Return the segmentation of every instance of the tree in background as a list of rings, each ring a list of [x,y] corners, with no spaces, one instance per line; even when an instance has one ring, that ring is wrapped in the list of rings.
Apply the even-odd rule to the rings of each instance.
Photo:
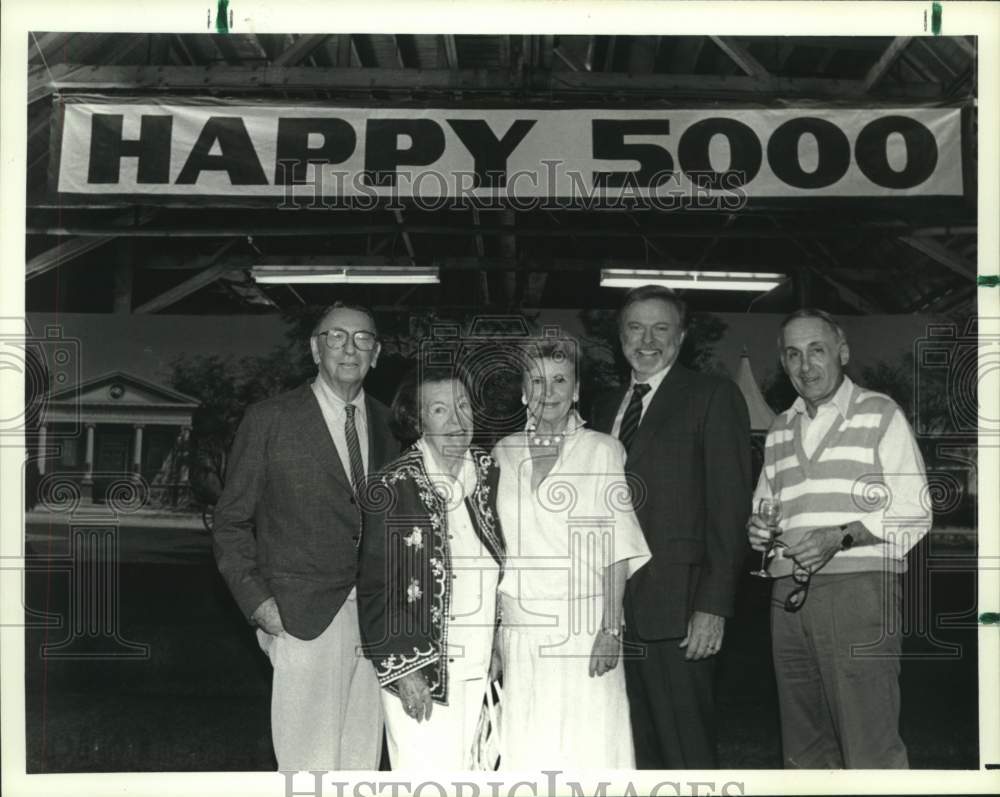
[[[301,383],[307,376],[306,365],[290,344],[282,344],[265,355],[238,358],[213,355],[178,356],[170,364],[169,384],[176,390],[198,398],[201,403],[194,413],[187,457],[192,492],[199,503],[214,504],[221,492],[225,476],[226,459],[240,421],[247,406]],[[307,365],[314,371],[310,358]]]

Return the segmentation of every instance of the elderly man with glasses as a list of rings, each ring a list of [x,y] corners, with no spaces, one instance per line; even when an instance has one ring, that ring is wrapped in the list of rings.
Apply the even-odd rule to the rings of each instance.
[[[379,686],[371,663],[361,656],[355,583],[362,519],[358,497],[366,474],[376,471],[398,453],[389,429],[389,409],[363,392],[364,377],[376,364],[380,350],[374,319],[368,309],[337,303],[325,311],[310,336],[310,349],[319,373],[314,381],[250,407],[239,428],[229,460],[226,485],[215,511],[213,537],[217,564],[241,610],[257,630],[258,641],[273,666],[271,713],[272,739],[279,770],[377,770],[382,733]]]
[[[924,463],[911,430],[900,408],[887,396],[857,386],[843,372],[851,354],[843,330],[826,312],[804,308],[784,320],[778,340],[780,362],[800,398],[775,419],[766,441],[764,466],[754,496],[754,507],[766,498],[781,501],[777,536],[758,514],[747,525],[752,548],[775,553],[767,572],[775,578],[771,613],[772,643],[781,718],[784,766],[788,768],[908,768],[907,750],[899,734],[900,695],[901,575],[906,569],[906,554],[931,526]]]

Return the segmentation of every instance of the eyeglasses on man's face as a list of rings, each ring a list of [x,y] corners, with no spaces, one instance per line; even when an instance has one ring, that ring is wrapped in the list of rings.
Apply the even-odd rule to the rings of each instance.
[[[368,351],[373,350],[377,342],[377,336],[373,332],[366,330],[358,330],[352,333],[340,328],[332,328],[321,332],[316,336],[324,339],[327,347],[334,350],[344,348],[350,338],[353,342],[354,347],[361,351]]]

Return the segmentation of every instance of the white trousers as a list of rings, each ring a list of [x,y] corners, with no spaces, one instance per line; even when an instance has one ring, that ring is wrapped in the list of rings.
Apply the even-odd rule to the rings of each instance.
[[[448,705],[433,703],[431,718],[418,722],[406,714],[399,698],[387,690],[382,690],[382,703],[385,715],[387,744],[392,770],[430,770],[461,771],[470,770],[472,762],[471,750],[487,687],[487,679],[485,675],[471,679],[449,678]]]
[[[302,640],[287,634],[272,636],[258,628],[258,641],[273,666],[271,721],[272,740],[279,770],[377,770],[381,751],[382,719],[378,684],[373,665],[361,653],[356,599],[353,592],[321,635],[313,640]]]

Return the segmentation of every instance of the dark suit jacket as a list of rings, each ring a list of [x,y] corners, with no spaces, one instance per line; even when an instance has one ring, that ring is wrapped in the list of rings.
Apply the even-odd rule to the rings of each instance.
[[[448,704],[448,657],[441,654],[447,645],[453,574],[447,506],[431,485],[420,450],[413,446],[379,476],[371,478],[363,501],[366,522],[362,547],[358,592],[359,620],[365,655],[373,661],[380,684],[395,693],[400,677],[423,668],[434,701]],[[495,506],[499,473],[498,465],[487,452],[474,448],[470,451],[477,471],[477,487],[464,501],[475,533],[503,573],[505,546]]]
[[[354,538],[361,532],[361,513],[310,383],[293,390],[251,406],[242,420],[229,459],[225,486],[214,513],[213,545],[218,566],[243,613],[249,617],[264,600],[275,597],[286,631],[306,641],[318,637],[337,613],[356,581],[357,557]],[[369,396],[366,400],[369,471],[378,469],[399,451],[388,429],[389,410]]]
[[[637,514],[653,558],[629,579],[625,600],[640,638],[650,641],[684,637],[693,610],[731,617],[734,609],[734,595],[747,547],[745,526],[751,505],[751,467],[749,418],[745,401],[736,384],[728,379],[694,372],[675,363],[654,395],[629,452],[626,471],[634,487]],[[625,390],[620,390],[595,404],[593,428],[610,433]]]

